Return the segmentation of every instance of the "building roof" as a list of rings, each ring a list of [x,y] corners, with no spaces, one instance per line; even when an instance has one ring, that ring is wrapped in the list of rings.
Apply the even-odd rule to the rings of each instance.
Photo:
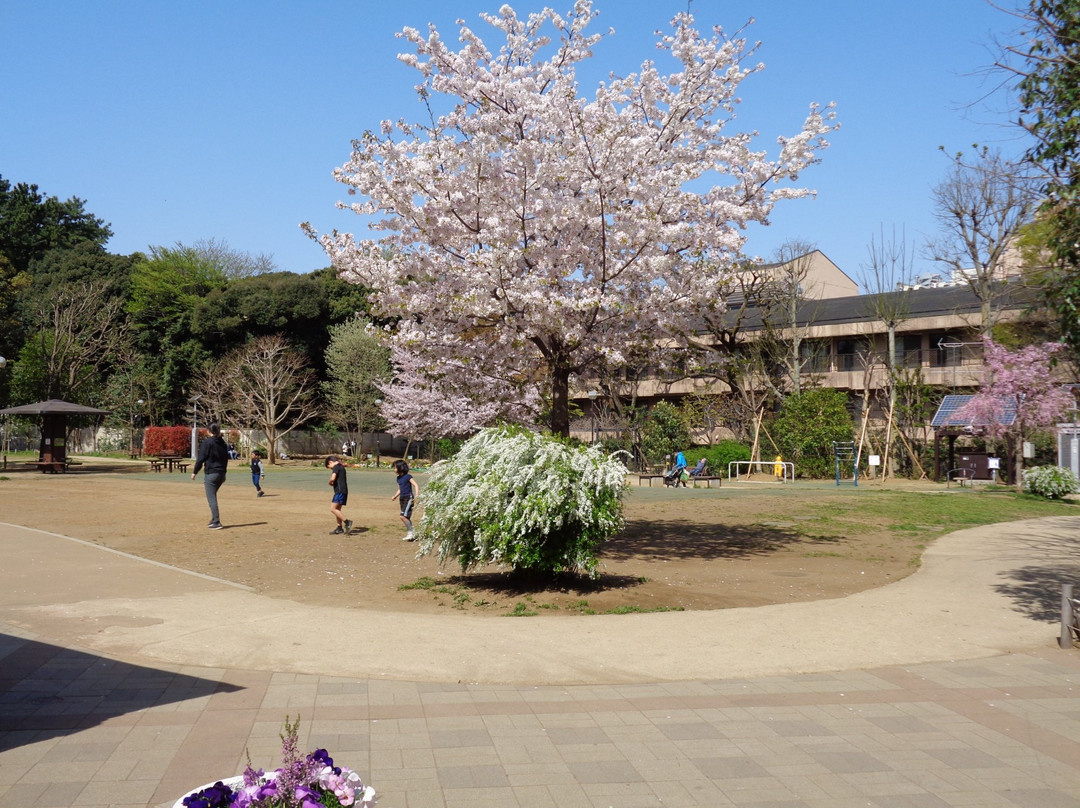
[[[904,309],[906,320],[949,315],[981,315],[981,302],[968,285],[914,289],[871,294],[800,301],[796,316],[800,325],[823,326],[865,322],[878,319],[877,312]],[[1018,284],[1010,284],[1000,297],[1000,305],[1008,309],[1025,309],[1037,304],[1036,292]],[[742,315],[741,329],[752,331],[763,328],[761,308],[751,306]],[[737,306],[733,305],[725,317],[733,321]]]

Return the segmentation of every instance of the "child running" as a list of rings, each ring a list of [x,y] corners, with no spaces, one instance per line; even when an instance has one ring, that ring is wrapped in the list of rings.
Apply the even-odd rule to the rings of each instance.
[[[261,482],[264,476],[264,468],[259,451],[253,450],[251,456],[250,467],[252,478],[252,482],[257,492],[257,497],[264,497],[264,492],[261,487]]]
[[[418,494],[418,487],[417,483],[410,473],[408,464],[401,459],[393,463],[397,475],[398,491],[391,499],[398,499],[400,507],[400,517],[408,532],[401,540],[405,541],[414,541],[415,537],[411,517],[416,498]]]
[[[333,487],[334,493],[330,509],[337,521],[337,526],[335,530],[331,531],[331,535],[346,534],[350,532],[353,522],[344,518],[342,508],[347,504],[348,488],[345,468],[338,456],[330,455],[324,460],[324,467],[331,469],[331,476],[328,484]]]

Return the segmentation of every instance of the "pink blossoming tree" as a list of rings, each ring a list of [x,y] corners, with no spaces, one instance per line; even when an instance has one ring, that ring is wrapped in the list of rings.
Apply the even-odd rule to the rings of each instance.
[[[1034,431],[1053,424],[1076,404],[1071,392],[1054,378],[1053,357],[1063,346],[1058,343],[1045,343],[1011,351],[990,339],[984,339],[985,380],[979,391],[956,415],[975,426],[985,427],[990,435],[1013,442],[1015,460],[1015,483],[1018,489],[1022,488],[1023,457],[1022,444]]]
[[[391,357],[395,372],[393,381],[380,385],[384,400],[382,411],[390,431],[411,441],[427,437],[468,436],[498,421],[534,423],[540,403],[531,389],[526,388],[519,397],[514,385],[450,358],[438,358],[435,363],[399,344],[394,347]],[[485,397],[478,399],[475,394],[479,389],[488,391]]]
[[[481,18],[503,38],[497,53],[460,20],[459,49],[451,48],[432,25],[426,34],[407,28],[400,34],[415,51],[398,57],[422,75],[417,91],[430,116],[428,123],[390,122],[354,141],[351,159],[335,173],[360,200],[348,207],[371,220],[378,239],[362,240],[336,232],[318,237],[344,278],[372,287],[375,313],[404,323],[391,339],[436,366],[449,361],[474,369],[471,379],[498,379],[497,387],[468,391],[474,401],[533,387],[549,407],[552,433],[568,434],[570,389],[602,362],[610,367],[625,363],[630,346],[675,335],[720,288],[739,260],[748,222],[765,222],[777,200],[803,197],[812,192],[795,186],[801,171],[817,161],[833,125],[833,111],[812,105],[800,131],[777,139],[777,154],[771,158],[753,146],[754,134],[734,128],[741,81],[763,66],[745,64],[752,53],[741,39],[699,34],[689,13],[678,14],[657,45],[673,69],[666,75],[650,60],[638,72],[601,83],[590,100],[579,93],[575,67],[591,55],[604,36],[587,30],[596,15],[590,0],[578,0],[566,17],[548,9],[522,19],[508,6]]]

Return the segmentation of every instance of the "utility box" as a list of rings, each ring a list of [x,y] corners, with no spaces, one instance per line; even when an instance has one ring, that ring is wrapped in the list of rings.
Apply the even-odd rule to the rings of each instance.
[[[989,462],[990,454],[986,452],[964,452],[959,455],[957,467],[970,470],[973,479],[984,480],[991,480],[992,476]]]
[[[1057,463],[1060,467],[1071,470],[1075,475],[1080,476],[1080,424],[1074,423],[1057,424],[1058,432],[1058,448]]]

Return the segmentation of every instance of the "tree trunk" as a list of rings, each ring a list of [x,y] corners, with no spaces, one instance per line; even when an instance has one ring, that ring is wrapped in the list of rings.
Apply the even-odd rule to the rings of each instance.
[[[563,437],[569,437],[569,368],[557,366],[552,369],[552,393],[550,426],[553,435]]]
[[[1024,435],[1018,432],[1014,449],[1015,455],[1014,465],[1015,485],[1018,492],[1023,492],[1023,467],[1024,463],[1023,452]]]

